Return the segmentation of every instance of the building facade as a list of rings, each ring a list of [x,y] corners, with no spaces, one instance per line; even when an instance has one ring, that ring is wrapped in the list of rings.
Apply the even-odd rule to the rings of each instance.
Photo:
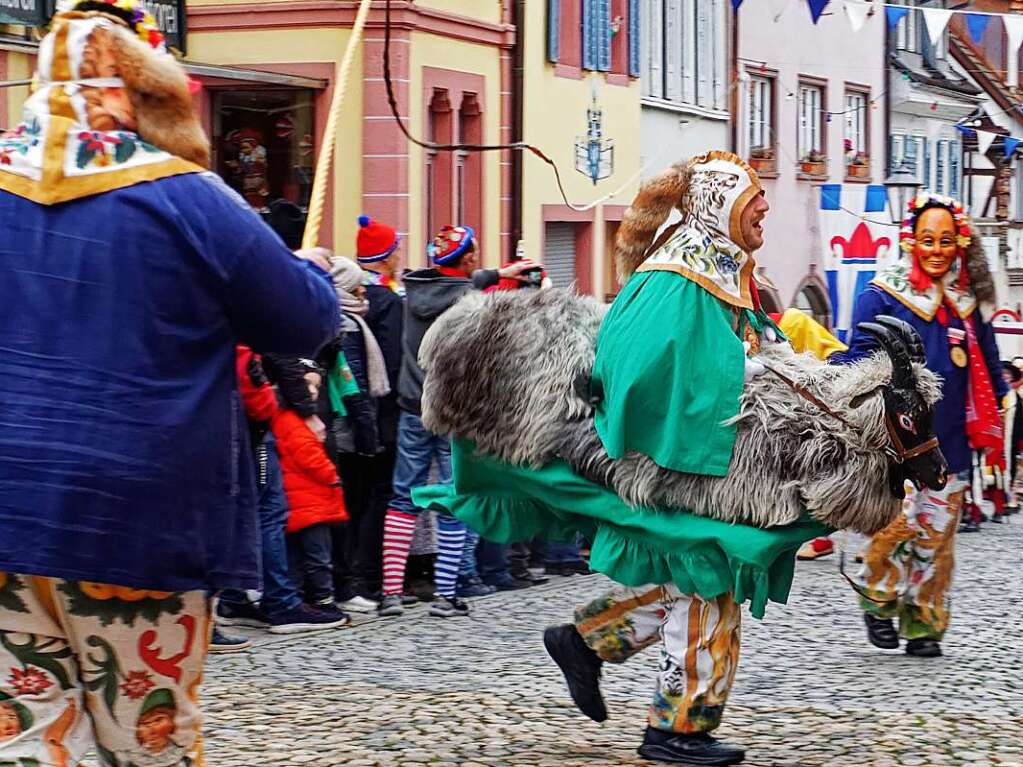
[[[775,310],[797,306],[827,325],[838,324],[850,306],[835,306],[852,288],[836,267],[855,263],[869,270],[890,248],[893,236],[883,227],[883,181],[885,169],[884,52],[885,19],[881,9],[868,13],[860,30],[854,32],[838,3],[814,25],[805,3],[776,4],[746,2],[737,13],[736,81],[731,95],[734,147],[760,172],[772,210],[765,221],[765,245],[757,255],[762,277],[770,284],[764,295]]]

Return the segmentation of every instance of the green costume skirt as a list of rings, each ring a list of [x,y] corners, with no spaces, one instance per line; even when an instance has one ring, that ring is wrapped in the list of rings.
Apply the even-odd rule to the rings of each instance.
[[[538,536],[566,542],[579,532],[591,541],[591,568],[626,586],[674,583],[681,591],[710,599],[731,592],[738,603],[749,601],[752,616],[762,618],[768,601],[785,603],[791,586],[796,552],[805,541],[833,531],[807,518],[791,525],[766,529],[719,521],[682,511],[628,507],[614,492],[576,475],[565,462],[555,461],[537,470],[514,466],[476,453],[471,443],[455,440],[452,446],[452,484],[417,488],[413,493],[414,502],[422,508],[447,511],[492,542],[509,543]]]

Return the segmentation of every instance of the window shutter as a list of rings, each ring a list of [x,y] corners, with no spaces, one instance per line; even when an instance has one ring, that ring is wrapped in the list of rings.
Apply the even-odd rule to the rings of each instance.
[[[696,75],[698,50],[697,45],[697,27],[696,23],[697,13],[695,5],[696,0],[678,0],[678,12],[681,17],[678,26],[680,35],[678,44],[681,51],[681,101],[688,104],[698,104]]]
[[[548,0],[547,7],[547,58],[550,63],[558,63],[560,52],[560,0]]]
[[[891,175],[893,173],[895,165],[895,137],[890,135],[888,136],[888,158],[887,175]]]
[[[910,137],[906,137],[904,144],[904,162],[910,171],[919,176],[919,172],[917,158],[917,139]]]
[[[960,155],[960,142],[957,140],[952,140],[949,144],[949,195],[958,199],[959,193],[959,177]]]
[[[582,40],[583,44],[582,67],[588,70],[596,70],[598,56],[597,49],[597,18],[596,7],[598,0],[582,0]]]
[[[940,194],[946,194],[946,176],[947,140],[938,140],[936,146],[935,180],[934,191]]]
[[[682,82],[682,56],[684,47],[682,33],[682,0],[667,0],[664,4],[664,20],[665,40],[664,44],[665,78],[665,87],[664,98],[670,101],[677,102],[683,101]]]
[[[641,19],[647,42],[645,54],[648,70],[644,72],[644,89],[647,95],[659,98],[665,98],[665,81],[664,77],[665,51],[664,39],[665,25],[663,0],[654,0],[649,5],[650,12],[646,18]]]
[[[628,49],[629,55],[628,72],[631,77],[640,77],[641,73],[640,27],[640,0],[629,0]]]
[[[706,0],[695,3],[693,20],[696,28],[696,46],[694,58],[696,65],[696,98],[694,103],[704,107],[713,107],[713,101],[711,72],[713,65],[714,56],[709,13],[711,3]]]
[[[612,40],[610,0],[597,0],[597,70],[607,72],[611,70],[612,56]],[[623,29],[618,33],[625,34],[625,30]]]
[[[923,164],[922,183],[925,190],[930,189],[931,181],[930,145],[927,138],[922,138],[918,140],[921,141],[923,146]]]

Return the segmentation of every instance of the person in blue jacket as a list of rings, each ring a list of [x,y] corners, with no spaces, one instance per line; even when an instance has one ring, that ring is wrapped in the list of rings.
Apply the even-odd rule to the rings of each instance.
[[[35,87],[20,127],[0,137],[0,414],[0,693],[37,724],[0,744],[0,763],[77,764],[94,748],[104,764],[201,764],[197,695],[210,628],[210,591],[260,588],[260,565],[254,469],[235,371],[235,346],[240,343],[262,352],[312,356],[339,331],[339,310],[327,273],[290,251],[237,194],[205,169],[209,148],[182,68],[166,50],[155,21],[136,0],[62,0],[41,48]],[[141,739],[136,730],[151,720],[158,691],[162,737]]]
[[[941,656],[940,642],[949,622],[948,592],[953,572],[955,535],[971,472],[973,450],[1002,453],[1001,423],[997,404],[1006,393],[993,328],[987,319],[995,301],[995,289],[983,251],[959,202],[948,197],[922,193],[912,200],[900,234],[901,260],[879,273],[857,299],[852,328],[884,314],[909,322],[921,336],[928,368],[943,378],[943,396],[934,409],[934,429],[949,467],[950,481],[942,491],[921,490],[908,499],[902,516],[873,537],[863,556],[863,564],[857,578],[870,643],[890,650],[899,647],[900,636],[907,641],[904,651],[915,657]],[[877,345],[868,334],[854,330],[848,351],[832,355],[830,362],[852,362],[872,353]],[[899,632],[892,622],[899,616]]]

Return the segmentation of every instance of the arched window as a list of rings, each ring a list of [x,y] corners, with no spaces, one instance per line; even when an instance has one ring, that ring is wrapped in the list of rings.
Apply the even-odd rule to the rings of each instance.
[[[822,288],[813,279],[807,279],[795,296],[795,307],[812,317],[816,321],[830,330],[831,324],[831,312],[828,297]]]

